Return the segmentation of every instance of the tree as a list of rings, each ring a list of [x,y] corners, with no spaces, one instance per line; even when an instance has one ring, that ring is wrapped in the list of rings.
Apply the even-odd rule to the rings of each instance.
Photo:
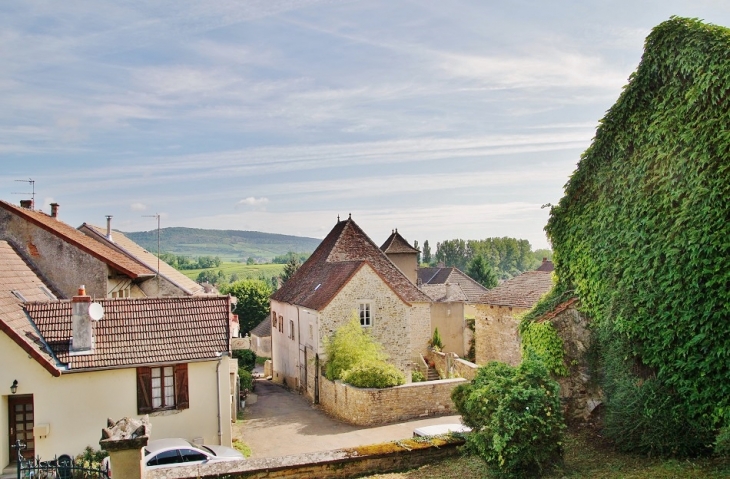
[[[269,298],[273,292],[270,285],[263,281],[252,279],[245,279],[221,287],[221,294],[229,294],[237,298],[237,303],[233,312],[239,316],[240,329],[242,333],[247,333],[269,315],[270,307]]]
[[[421,261],[421,252],[419,251],[417,255],[417,264],[420,265]],[[417,249],[418,249],[418,242],[416,239],[414,242],[414,248]]]
[[[427,264],[431,264],[432,257],[431,256],[431,251],[430,246],[428,240],[425,240],[423,245],[423,249],[422,253],[423,257],[423,262]]]
[[[493,362],[479,368],[475,377],[471,383],[460,385],[452,391],[452,399],[465,424],[474,430],[466,438],[467,450],[480,456],[498,477],[537,477],[562,460],[562,436],[565,428],[560,401],[560,388],[557,382],[550,378],[548,371],[540,361],[528,357],[516,368],[503,363]]]
[[[461,270],[465,270],[468,262],[467,249],[466,242],[462,239],[456,239],[454,240],[447,240],[437,244],[435,256],[436,261],[440,263],[442,262],[447,267],[455,267]]]
[[[497,276],[493,269],[484,258],[483,256],[479,255],[472,259],[467,270],[467,274],[473,279],[481,284],[486,288],[491,289],[498,285],[499,281]]]
[[[294,274],[298,270],[301,265],[297,256],[290,256],[289,260],[286,263],[282,272],[279,277],[281,278],[283,283],[286,283]]]
[[[248,265],[254,265],[256,261],[255,260],[253,257],[248,257],[246,263]]]

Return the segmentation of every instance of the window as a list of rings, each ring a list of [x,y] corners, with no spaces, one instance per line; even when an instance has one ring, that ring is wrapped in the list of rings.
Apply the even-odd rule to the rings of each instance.
[[[272,311],[271,313],[272,319],[272,326],[275,330],[277,327],[277,317],[276,312]]]
[[[372,326],[372,318],[371,307],[370,303],[360,303],[359,308],[359,312],[360,322],[361,326],[368,327]]]
[[[137,368],[137,391],[138,413],[144,414],[160,410],[178,409],[180,410],[189,408],[188,387],[188,372],[187,363],[168,366],[158,367],[143,367]]]
[[[283,323],[284,325],[283,317],[282,315],[279,315],[279,332],[283,334]]]
[[[290,329],[289,327],[290,333],[290,339],[294,340],[295,338],[294,329],[294,325],[293,320],[291,320],[289,321]]]

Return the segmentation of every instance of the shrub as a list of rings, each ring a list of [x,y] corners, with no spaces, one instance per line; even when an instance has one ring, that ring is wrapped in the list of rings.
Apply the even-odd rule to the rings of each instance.
[[[430,342],[430,344],[434,349],[435,350],[440,351],[443,349],[443,345],[441,337],[438,328],[434,328],[433,336]]]
[[[404,375],[394,366],[383,361],[377,361],[369,363],[361,363],[342,373],[342,381],[356,387],[369,388],[386,388],[401,385],[405,383]]]
[[[255,368],[256,362],[256,355],[254,351],[246,349],[240,350],[234,350],[232,354],[234,358],[237,358],[238,362],[238,367],[245,369],[250,372]]]
[[[253,390],[253,380],[254,382],[253,375],[247,369],[243,368],[239,368],[238,372],[239,376],[239,387],[242,392],[247,392]]]
[[[482,457],[498,477],[536,477],[562,460],[562,434],[565,427],[562,416],[558,384],[550,378],[547,368],[542,362],[534,359],[528,359],[516,368],[502,363],[492,362],[480,368],[472,382],[455,388],[451,397],[462,416],[463,422],[474,430],[466,438],[468,450]]]
[[[325,342],[325,349],[328,357],[325,374],[328,379],[332,380],[341,379],[344,372],[361,363],[372,363],[378,361],[384,361],[387,357],[382,350],[382,346],[373,340],[369,333],[361,327],[357,316],[353,315],[350,321],[337,329],[332,338]]]
[[[101,467],[102,460],[110,454],[105,450],[96,450],[89,446],[87,446],[82,453],[75,457],[74,462],[81,465],[86,468],[92,469]]]
[[[421,382],[425,381],[425,377],[422,372],[418,370],[414,370],[412,373],[412,382]]]

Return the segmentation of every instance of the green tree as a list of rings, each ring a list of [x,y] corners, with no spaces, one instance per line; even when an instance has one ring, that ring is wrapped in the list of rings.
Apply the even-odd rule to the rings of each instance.
[[[455,267],[465,271],[468,260],[466,242],[462,239],[455,239],[453,240],[447,240],[437,244],[435,256],[436,261],[439,263],[443,262],[446,267]]]
[[[417,255],[417,264],[420,265],[421,261],[421,252],[419,251]],[[414,248],[417,249],[418,249],[418,245],[419,245],[417,240],[415,240],[414,243]]]
[[[562,461],[562,436],[565,428],[560,401],[560,388],[557,382],[551,379],[547,370],[542,362],[527,358],[516,368],[503,363],[493,362],[479,368],[473,382],[456,387],[451,395],[457,409],[462,415],[462,421],[474,431],[466,437],[468,451],[480,456],[498,477],[523,478],[537,477]]]
[[[279,277],[281,278],[283,283],[285,283],[294,275],[301,265],[297,256],[291,256],[288,261],[285,265],[283,270]]]
[[[423,245],[423,249],[422,253],[423,257],[423,262],[430,265],[432,260],[431,253],[431,249],[428,240],[425,240]]]
[[[491,289],[498,285],[499,281],[497,276],[490,264],[485,260],[483,256],[479,255],[472,259],[467,270],[467,274],[473,279],[481,284],[486,288]]]
[[[237,303],[234,309],[234,313],[238,315],[241,333],[247,333],[269,315],[270,307],[269,298],[273,292],[270,285],[263,281],[252,279],[244,279],[224,286],[220,289],[222,294],[229,294],[237,298]]]
[[[246,261],[246,264],[249,265],[254,265],[256,262],[254,258],[252,257],[248,257]]]

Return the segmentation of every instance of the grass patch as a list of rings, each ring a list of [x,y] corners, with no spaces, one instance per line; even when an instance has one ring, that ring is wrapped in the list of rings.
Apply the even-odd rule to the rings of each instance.
[[[248,265],[244,263],[236,262],[222,262],[220,267],[214,268],[186,270],[180,271],[191,279],[196,280],[199,274],[204,271],[211,271],[216,272],[220,270],[229,278],[234,273],[238,275],[238,279],[259,279],[260,275],[268,279],[272,277],[277,276],[284,270],[284,264],[262,264]]]
[[[240,452],[247,458],[251,456],[252,452],[249,446],[245,443],[239,440],[234,438],[232,442],[232,447]]]
[[[616,479],[718,479],[730,477],[730,458],[703,458],[688,460],[664,459],[621,453],[614,450],[600,437],[589,431],[571,431],[566,435],[565,448],[565,462],[563,467],[545,475],[544,478],[555,479],[569,478]],[[497,478],[488,471],[484,462],[474,455],[447,459],[413,470],[400,473],[375,475],[370,477],[376,479],[463,479],[467,477]]]
[[[256,359],[255,363],[258,365],[263,366],[265,362],[272,358],[269,358],[261,356],[257,356]]]

